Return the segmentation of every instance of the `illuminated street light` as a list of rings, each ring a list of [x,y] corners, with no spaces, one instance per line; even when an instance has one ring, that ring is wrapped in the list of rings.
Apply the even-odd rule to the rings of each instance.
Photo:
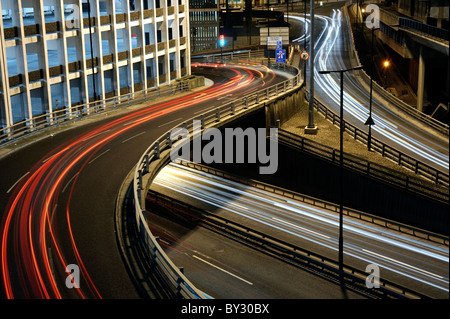
[[[385,60],[383,63],[384,69],[384,87],[386,90],[387,86],[387,70],[390,65],[390,64],[389,60]]]
[[[347,69],[339,70],[325,70],[319,71],[319,74],[340,73],[340,153],[339,157],[340,163],[340,186],[339,221],[339,272],[342,280],[343,274],[343,134],[344,130],[343,109],[343,94],[344,80],[343,76],[345,72],[354,70],[358,70],[364,68],[361,65],[356,67]]]

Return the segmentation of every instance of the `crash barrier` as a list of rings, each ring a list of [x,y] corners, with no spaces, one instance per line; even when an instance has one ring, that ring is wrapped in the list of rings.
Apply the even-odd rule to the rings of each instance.
[[[170,150],[180,147],[180,141],[172,141],[170,132],[180,128],[180,126],[176,126],[160,137],[149,146],[140,159],[136,166],[132,183],[136,223],[140,240],[146,248],[148,256],[162,277],[179,293],[180,297],[188,299],[203,299],[207,297],[193,285],[184,275],[176,265],[169,259],[148,227],[145,214],[145,199],[148,188],[160,169],[170,161]],[[270,68],[290,73],[292,77],[284,81],[250,94],[245,97],[233,100],[229,103],[199,115],[183,123],[181,127],[188,131],[191,139],[193,134],[193,124],[195,120],[199,120],[202,129],[225,124],[229,121],[263,107],[266,102],[274,101],[286,95],[296,92],[302,88],[303,84],[299,70],[291,66],[282,66],[276,64],[266,66],[260,65],[260,68]],[[253,67],[258,67],[255,63]]]
[[[447,137],[449,136],[449,125],[441,122],[438,120],[427,114],[422,112],[406,103],[387,91],[380,85],[376,81],[372,81],[373,91],[386,101],[387,105],[393,105],[398,109],[415,119]],[[343,17],[345,20],[345,27],[347,30],[350,43],[350,51],[355,65],[361,65],[360,62],[358,52],[354,45],[354,37],[350,22],[348,7],[346,4],[343,8]],[[371,80],[370,76],[362,69],[361,70],[354,71],[361,76],[361,82],[368,86]],[[406,24],[408,23],[407,19],[400,18],[401,21]]]
[[[203,210],[180,201],[150,190],[148,200],[185,217],[189,216],[193,222],[198,222],[207,227],[212,227],[216,230],[223,231],[227,234],[246,242],[250,245],[253,244],[260,250],[286,261],[311,269],[324,274],[328,278],[338,283],[351,286],[373,298],[423,299],[429,299],[429,297],[423,294],[382,278],[378,278],[379,284],[379,288],[367,288],[367,279],[370,274],[348,265],[344,264],[341,272],[339,263],[332,259],[318,254],[288,242],[280,240],[269,235],[217,215],[206,210]]]
[[[249,186],[308,204],[334,212],[338,213],[340,210],[340,205],[321,199],[306,195],[287,189],[269,184],[256,180],[243,177],[209,166],[180,159],[175,162],[180,165],[222,178]],[[416,237],[424,239],[444,245],[449,247],[449,237],[414,227],[388,219],[377,216],[347,207],[343,207],[343,214],[350,217],[374,224]],[[280,135],[278,138],[280,142]]]
[[[99,114],[97,113],[109,111],[132,104],[140,103],[166,97],[191,90],[193,86],[191,82],[196,80],[191,76],[173,82],[173,83],[154,88],[139,91],[83,104],[74,105],[69,108],[63,107],[49,113],[35,116],[7,127],[1,128],[0,133],[0,145],[37,131],[53,126],[61,125],[61,124],[84,119],[90,115]]]
[[[407,191],[412,192],[436,201],[448,204],[449,200],[449,196],[448,187],[438,186],[419,178],[398,172],[373,162],[365,160],[351,154],[343,153],[343,164],[344,168],[352,170],[367,176],[398,187]],[[337,165],[340,163],[340,151],[334,148],[326,146],[282,129],[278,129],[278,140],[279,142],[298,150],[309,153],[327,160]]]
[[[412,171],[416,174],[425,178],[438,185],[448,188],[449,186],[449,175],[402,152],[393,147],[390,146],[377,139],[372,136],[371,139],[371,150],[378,153],[387,158],[395,162],[400,166],[404,167]],[[344,120],[344,131],[346,132],[356,140],[366,145],[368,144],[368,133],[358,128],[354,125]],[[335,125],[340,125],[340,116],[316,99],[315,98],[314,105],[317,112],[321,114]]]

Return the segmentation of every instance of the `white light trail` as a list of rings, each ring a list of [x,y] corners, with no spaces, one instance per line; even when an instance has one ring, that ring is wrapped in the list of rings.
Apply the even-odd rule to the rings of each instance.
[[[331,55],[338,44],[343,45],[342,34],[343,27],[341,24],[342,18],[340,10],[334,10],[331,18],[323,16],[316,15],[316,18],[324,23],[324,27],[315,42],[315,51],[316,49],[314,79],[316,84],[336,106],[340,104],[340,79],[331,74],[319,74],[319,70],[330,70],[343,69],[347,68],[341,56]],[[425,161],[430,161],[445,171],[448,171],[449,165],[449,159],[448,155],[444,154],[408,135],[404,133],[394,124],[384,119],[373,111],[372,117],[376,125],[372,126],[372,130],[392,141],[392,145],[398,145],[410,150]],[[359,122],[364,124],[368,117],[369,109],[364,105],[368,104],[368,100],[360,101],[357,96],[353,96],[349,91],[344,89],[344,115],[347,119],[349,114]],[[292,18],[304,23],[304,18],[289,16]],[[352,75],[348,75],[344,81],[344,85],[352,82],[348,81]],[[307,19],[307,24],[312,23]],[[372,103],[376,103],[375,98]]]

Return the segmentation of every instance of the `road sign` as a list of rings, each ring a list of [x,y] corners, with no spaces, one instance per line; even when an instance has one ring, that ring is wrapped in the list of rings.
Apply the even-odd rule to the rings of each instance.
[[[282,50],[282,42],[280,39],[278,42],[277,40],[276,50]]]
[[[276,50],[276,62],[279,63],[286,63],[286,50],[282,49],[283,50]]]
[[[268,36],[267,39],[267,49],[272,49],[272,50],[277,48],[279,42],[283,43],[282,42],[282,36]]]
[[[306,51],[302,51],[300,56],[302,60],[306,60],[305,61],[309,59],[309,53]]]

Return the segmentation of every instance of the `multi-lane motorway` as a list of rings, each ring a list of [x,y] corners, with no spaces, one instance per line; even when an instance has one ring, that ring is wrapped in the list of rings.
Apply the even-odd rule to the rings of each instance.
[[[336,260],[338,253],[337,241],[339,220],[338,214],[327,209],[287,198],[273,193],[238,183],[177,164],[171,163],[162,170],[152,184],[152,190],[248,227],[329,258]],[[435,298],[448,298],[449,247],[390,230],[360,220],[345,217],[344,222],[344,264],[364,270],[371,264],[377,265],[383,278]],[[183,233],[171,231],[182,226],[171,228],[163,226],[159,230],[155,223],[153,228],[162,239],[169,255],[180,266],[184,266],[186,275],[211,295],[228,293],[237,294],[241,293],[240,298],[258,295],[259,290],[247,282],[262,281],[260,272],[252,271],[262,267],[260,262],[254,262],[244,256],[235,255],[229,250],[227,240],[220,239],[198,240],[197,229],[185,229]],[[268,273],[272,274],[268,286],[275,286],[279,289],[284,288],[285,297],[289,299],[292,295],[312,297],[334,297],[337,291],[332,288],[324,295],[323,280],[316,279],[316,284],[309,287],[307,291],[300,289],[298,282],[307,282],[311,279],[307,273],[299,271],[293,277],[294,272],[289,265],[280,266],[278,260],[264,260]],[[217,278],[213,279],[202,272],[196,272],[200,264],[206,268],[207,263]],[[224,277],[229,276],[228,281],[235,280],[238,273],[242,282],[236,286],[236,291],[228,286]],[[265,294],[281,292],[269,288]],[[276,275],[268,269],[275,268],[274,263],[278,268]],[[289,278],[293,278],[290,283],[296,285],[288,286]],[[222,272],[222,277],[216,274]],[[151,217],[149,224],[153,224]]]
[[[0,185],[1,222],[1,272],[3,297],[10,298],[135,298],[139,296],[124,267],[118,247],[114,221],[115,201],[121,184],[149,144],[173,127],[190,118],[195,114],[227,102],[227,99],[243,96],[252,90],[276,83],[282,78],[265,68],[255,69],[222,66],[219,73],[216,69],[203,69],[209,79],[214,81],[213,85],[202,90],[182,95],[167,101],[155,102],[133,110],[124,110],[119,114],[108,115],[103,113],[66,130],[61,130],[53,134],[50,129],[46,135],[14,151],[13,145],[8,145],[12,150],[0,159],[2,181]],[[68,289],[66,283],[72,280],[65,268],[69,265],[76,265],[81,275],[79,289]],[[73,266],[67,270],[72,274]]]
[[[372,136],[402,152],[447,174],[449,166],[449,137],[434,132],[418,121],[412,121],[400,112],[396,112],[396,104],[389,105],[383,97],[386,93],[381,91],[375,85],[372,100],[372,117],[375,123],[372,127]],[[315,48],[316,52],[314,66],[314,97],[321,101],[338,114],[340,102],[340,73],[318,74],[322,70],[345,70],[357,65],[353,55],[350,34],[341,10],[333,10],[331,16],[315,15]],[[365,77],[361,76],[361,71],[356,70],[344,73],[344,119],[366,132],[369,128],[364,124],[369,116],[369,83],[362,85]],[[293,24],[304,24],[304,18],[296,16],[289,17]],[[300,36],[294,40],[300,44],[304,44],[304,38]],[[309,68],[307,68],[307,86],[309,78]]]
[[[114,219],[115,200],[120,186],[148,145],[172,127],[182,123],[193,115],[218,106],[253,90],[273,84],[281,78],[264,68],[253,71],[248,68],[220,66],[220,72],[210,72],[206,75],[216,83],[202,91],[193,92],[162,102],[157,102],[135,109],[108,116],[100,114],[69,129],[47,135],[0,158],[2,179],[0,185],[1,237],[0,253],[2,286],[2,298],[138,298],[139,294],[130,279],[123,263],[117,243]],[[346,243],[347,260],[363,267],[370,262],[380,264],[388,276],[398,279],[435,297],[448,296],[448,247],[441,247],[391,234],[362,225],[348,223],[346,234],[353,236],[353,242]],[[221,274],[221,291],[211,290],[211,295],[230,297],[246,296],[255,297],[312,297],[306,293],[308,287],[317,287],[313,295],[320,297],[341,298],[343,292],[304,274],[302,284],[289,281],[289,275],[299,270],[290,268],[274,277],[266,276],[283,266],[268,258],[253,254],[241,247],[236,252],[233,267],[210,257],[209,251],[214,251],[216,247],[209,247],[208,254],[192,246],[196,242],[182,241],[189,244],[189,258],[197,260],[196,276],[212,279]],[[326,255],[335,253],[335,218],[326,212],[317,212],[311,207],[298,207],[298,203],[285,203],[279,199],[269,205],[270,215],[258,208],[267,204],[267,195],[259,195],[258,202],[250,204],[249,196],[243,201],[234,201],[227,197],[225,202],[218,203],[223,211],[231,210],[246,219],[266,220],[265,227],[274,227],[280,236],[292,236]],[[374,100],[374,135],[443,170],[448,169],[448,142],[425,132],[420,132]],[[331,17],[318,17],[316,69],[350,67],[344,43],[346,39],[340,26],[340,13],[336,11]],[[346,75],[346,118],[362,126],[367,118],[367,94],[350,75]],[[316,96],[331,106],[337,107],[339,80],[336,76],[317,75]],[[66,265],[76,265],[81,272],[80,289],[67,288]],[[204,193],[207,179],[191,173],[183,178],[193,189],[200,187]],[[233,185],[233,200],[241,200],[243,194],[238,191],[238,185]],[[236,247],[223,242],[223,251],[230,256]],[[367,235],[381,245],[365,246]],[[214,199],[218,197],[217,185],[208,185],[207,189],[214,192]],[[208,243],[204,238],[209,235],[200,232],[200,241]],[[285,282],[282,287],[275,287],[272,281]],[[175,256],[182,256],[180,247],[175,247]],[[229,284],[230,276],[240,284]],[[207,294],[210,288],[201,286]],[[221,294],[228,289],[230,295]]]
[[[184,201],[190,205],[235,218],[244,225],[258,224],[262,227],[269,227],[278,239],[293,236],[289,239],[325,256],[336,259],[337,227],[337,217],[329,212],[294,202],[287,203],[285,198],[274,198],[270,195],[239,185],[175,167],[170,166],[164,169],[153,185],[154,190]],[[422,241],[348,219],[345,234],[349,239],[345,246],[346,263],[354,265],[363,270],[370,262],[382,267],[383,277],[436,298],[448,298],[448,247]],[[373,118],[376,124],[373,128],[373,136],[387,144],[448,174],[448,139],[439,134],[432,134],[429,130],[419,129],[417,125],[393,111],[395,105],[387,106],[384,99],[378,98],[384,93],[378,92],[373,99]],[[326,75],[319,74],[319,70],[338,70],[353,67],[352,53],[348,51],[350,39],[339,10],[334,10],[330,17],[318,15],[316,21],[315,96],[339,113],[339,76],[334,74]],[[236,278],[238,273],[243,282],[251,282],[252,278],[261,278],[243,265],[242,269],[235,266],[240,257],[225,259],[222,253],[226,248],[219,249],[219,254],[201,256],[200,243],[192,239],[199,230],[185,230],[184,236],[170,234],[170,230],[153,228],[166,240],[164,244],[170,256],[179,263],[197,269],[198,265],[209,265],[218,273],[222,272]],[[368,104],[369,94],[361,84],[360,73],[347,73],[345,77],[344,115],[346,120],[364,130],[368,129],[364,124],[369,115]],[[201,287],[212,294],[222,295],[223,279],[213,280],[209,277],[202,277],[194,270],[190,273],[190,278],[195,278]],[[243,296],[251,296],[259,289],[238,289]],[[292,16],[291,23],[303,23],[305,18]],[[286,281],[279,274],[272,284]],[[294,40],[302,43],[304,39],[300,36]],[[224,285],[231,294],[238,293]],[[286,287],[285,293],[289,295],[291,288]],[[321,293],[309,291],[312,296]],[[197,250],[192,249],[193,244]]]

